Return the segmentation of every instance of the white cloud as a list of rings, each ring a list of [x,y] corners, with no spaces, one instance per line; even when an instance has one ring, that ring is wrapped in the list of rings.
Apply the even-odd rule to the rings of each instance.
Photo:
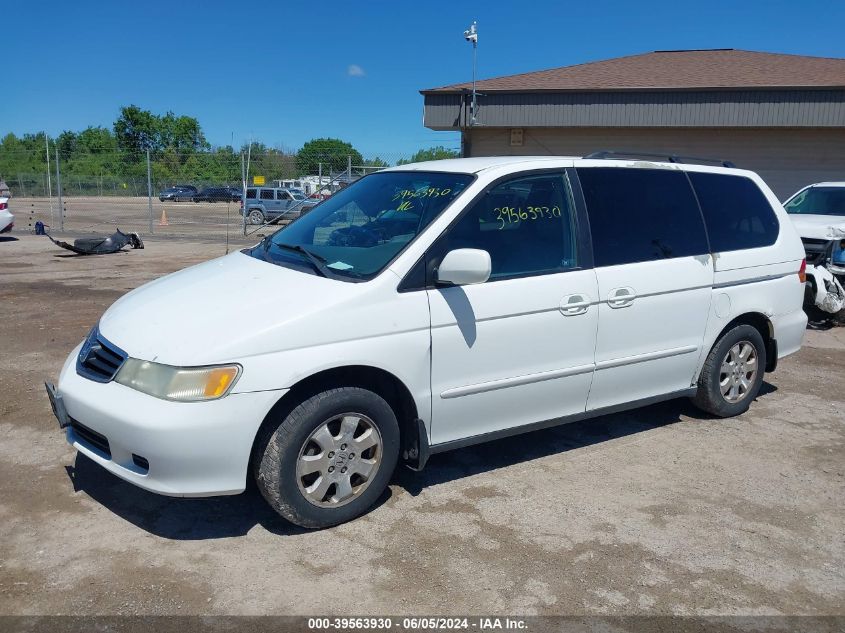
[[[361,77],[366,75],[364,70],[360,65],[352,64],[348,66],[347,72],[348,76],[355,77]]]

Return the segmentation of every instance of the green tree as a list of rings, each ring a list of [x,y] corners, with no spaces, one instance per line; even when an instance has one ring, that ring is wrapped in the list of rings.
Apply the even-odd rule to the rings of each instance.
[[[114,132],[119,148],[132,154],[140,154],[148,150],[156,150],[161,148],[161,140],[159,118],[147,110],[143,110],[134,105],[121,107],[119,116],[114,125]]]
[[[352,165],[362,165],[363,157],[350,143],[334,138],[318,138],[307,142],[296,154],[296,167],[299,175],[317,174],[322,163],[322,173],[337,172],[347,169],[347,158],[351,156]]]
[[[90,126],[77,135],[77,142],[79,150],[94,154],[113,153],[117,152],[117,142],[115,137],[109,129],[102,127],[90,127]]]
[[[133,104],[121,108],[119,117],[114,124],[114,133],[119,148],[137,155],[146,151],[159,152],[168,148],[176,149],[180,153],[187,154],[209,148],[197,118],[186,116],[178,116],[169,111],[162,116],[156,115],[147,110],[143,110]]]
[[[430,148],[418,150],[410,159],[402,159],[397,162],[399,165],[418,162],[456,158],[461,155],[458,151],[448,149],[442,146],[438,146]]]
[[[389,165],[388,163],[379,157],[373,157],[375,158],[367,159],[361,164],[366,167],[388,167]]]

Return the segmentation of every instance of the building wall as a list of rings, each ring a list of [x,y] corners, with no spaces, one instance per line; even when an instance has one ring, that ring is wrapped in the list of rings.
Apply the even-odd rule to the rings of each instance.
[[[845,128],[801,128],[792,129],[752,128],[557,128],[524,128],[523,146],[510,146],[510,128],[488,128],[478,127],[465,132],[465,152],[469,156],[520,155],[548,155],[581,156],[600,150],[617,150],[657,152],[731,160],[738,167],[754,170],[763,177],[779,198],[784,199],[805,185],[826,180],[845,180]]]
[[[845,127],[845,90],[781,90],[637,91],[578,92],[574,91],[548,92],[482,93],[478,98],[477,119],[481,125],[492,127],[528,126],[538,127]],[[424,95],[424,126],[438,130],[453,129],[468,125],[468,95],[456,93],[429,93]]]

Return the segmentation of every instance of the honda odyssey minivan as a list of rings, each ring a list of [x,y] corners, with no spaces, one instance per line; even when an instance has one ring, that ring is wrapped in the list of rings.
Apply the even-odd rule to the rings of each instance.
[[[671,398],[688,397],[703,410],[718,417],[742,414],[757,396],[764,374],[800,347],[807,320],[802,308],[805,263],[802,245],[778,200],[755,173],[726,167],[635,159],[536,157],[499,157],[446,160],[406,165],[367,175],[252,247],[169,275],[132,291],[113,304],[64,363],[56,386],[46,385],[54,410],[70,444],[110,472],[146,490],[177,497],[238,494],[252,476],[271,507],[295,524],[312,528],[336,525],[366,512],[384,491],[398,461],[419,470],[433,453]]]

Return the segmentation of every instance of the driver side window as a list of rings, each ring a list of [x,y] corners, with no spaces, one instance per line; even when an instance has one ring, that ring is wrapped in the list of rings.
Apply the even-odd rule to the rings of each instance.
[[[492,266],[491,280],[555,273],[575,268],[579,265],[577,245],[575,211],[566,174],[554,173],[529,176],[503,182],[489,190],[439,239],[435,252],[442,257],[449,251],[460,248],[471,248],[485,250],[490,254]]]

